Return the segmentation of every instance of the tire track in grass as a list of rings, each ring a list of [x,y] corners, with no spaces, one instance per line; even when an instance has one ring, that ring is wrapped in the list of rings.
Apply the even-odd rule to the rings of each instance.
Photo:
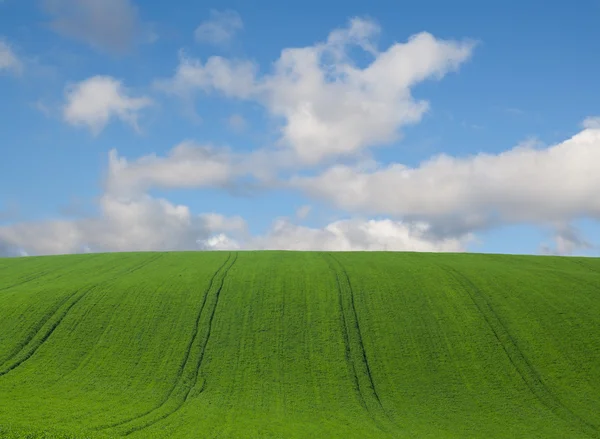
[[[235,252],[231,258],[231,252],[225,264],[220,277],[219,283],[214,295],[215,297],[214,304],[208,313],[210,313],[206,335],[202,342],[200,353],[195,366],[195,370],[192,383],[186,391],[184,396],[171,411],[167,411],[155,419],[144,423],[140,425],[127,430],[125,436],[148,427],[172,415],[179,410],[188,399],[193,391],[196,397],[204,388],[204,382],[203,380],[197,388],[200,371],[206,348],[210,338],[212,330],[212,324],[218,303],[221,291],[223,287],[225,279],[229,271],[236,261],[239,253]],[[210,289],[209,287],[203,301],[201,313],[205,306]],[[199,316],[196,326],[196,335],[198,331]]]
[[[55,316],[64,304],[78,294],[79,290],[78,290],[73,293],[64,297],[53,307],[47,311],[34,327],[29,330],[25,338],[11,350],[9,354],[0,363],[0,368],[8,362],[12,359],[32,341],[47,322]],[[92,258],[97,259],[97,255],[92,255],[89,257],[83,257],[76,263],[71,266],[79,264],[83,262],[88,262]],[[71,270],[53,279],[54,280],[63,277],[78,270]],[[44,276],[42,275],[30,280],[31,281]],[[18,283],[19,286],[30,281]],[[11,287],[5,288],[7,289],[17,285],[12,285]]]
[[[94,428],[96,431],[123,428],[117,433],[126,436],[155,424],[177,412],[190,397],[193,391],[195,396],[203,390],[204,384],[203,380],[199,385],[198,380],[206,347],[211,336],[212,324],[225,279],[229,271],[236,261],[238,256],[238,252],[229,254],[226,260],[213,275],[206,290],[195,321],[194,331],[185,353],[184,358],[178,370],[175,382],[165,397],[154,407],[139,415],[114,423]],[[208,320],[204,337],[200,336],[202,316],[208,315]],[[210,294],[214,289],[214,294]],[[207,307],[210,298],[211,300]]]
[[[77,293],[78,291],[66,296],[59,301],[57,305],[50,309],[31,330],[27,333],[26,337],[11,350],[6,357],[0,364],[2,366],[9,362],[23,350],[35,337],[46,323],[58,312],[61,307]]]
[[[388,431],[380,422],[382,417],[396,427],[398,427],[383,406],[373,379],[370,365],[367,357],[354,301],[354,295],[348,274],[337,258],[328,253],[322,255],[335,275],[338,289],[344,340],[346,347],[346,360],[352,372],[355,391],[361,405],[369,414],[377,427],[384,431]]]
[[[185,367],[188,362],[195,339],[196,340],[199,330],[199,321],[202,315],[202,312],[207,299],[208,294],[213,285],[215,280],[228,263],[231,257],[231,252],[225,261],[215,272],[209,281],[209,285],[205,293],[196,318],[194,327],[194,331],[186,349],[182,363],[181,363],[176,376],[175,382],[163,400],[156,406],[139,415],[134,416],[118,422],[101,426],[94,428],[97,430],[102,430],[117,427],[133,421],[149,414],[158,409],[167,402],[175,390],[184,373]]]
[[[58,270],[52,267],[46,269],[43,271],[34,273],[27,277],[22,280],[5,287],[0,288],[0,291],[5,291],[15,287],[23,285],[40,279]],[[71,264],[70,269],[74,266],[82,264],[84,262],[89,262],[89,258],[91,258],[98,255],[94,255],[87,258],[79,258],[76,262]],[[55,280],[65,276],[71,273],[76,270],[70,270],[65,273],[60,274],[56,277],[50,280]]]
[[[532,394],[545,406],[556,415],[592,438],[600,438],[600,429],[575,413],[561,401],[543,381],[540,375],[520,348],[516,340],[509,331],[486,297],[476,285],[462,273],[452,267],[445,265],[440,265],[463,287],[490,328],[513,366]]]
[[[111,316],[108,322],[104,324],[100,333],[97,337],[94,343],[81,359],[79,361],[76,367],[70,371],[64,374],[56,383],[60,382],[68,378],[68,376],[85,367],[85,366],[89,361],[93,354],[96,348],[101,342],[103,338],[108,330],[112,325],[112,323],[118,316],[117,310],[124,305],[122,300],[112,307]],[[122,298],[129,293],[129,291],[124,291]],[[165,285],[169,281],[165,281],[160,284],[161,286]]]
[[[5,361],[0,369],[0,377],[4,376],[21,365],[34,355],[37,351],[48,339],[64,319],[71,309],[92,291],[106,284],[115,278],[112,277],[96,285],[78,290],[59,303],[60,304],[44,317],[36,327],[36,332],[28,339],[20,345],[20,349]],[[123,274],[129,274],[142,268],[161,257],[163,255],[158,255],[158,257],[152,258],[124,271],[117,273],[117,276]]]
[[[29,276],[18,282],[12,284],[8,286],[0,288],[0,291],[4,291],[25,284],[29,283],[44,277],[53,271],[52,269],[47,269],[44,271],[38,272],[34,274]]]
[[[6,362],[4,366],[0,371],[0,378],[21,365],[31,357],[44,343],[52,334],[71,309],[74,306],[94,288],[79,291],[71,295],[56,312],[54,312],[42,327],[35,335],[19,352]]]

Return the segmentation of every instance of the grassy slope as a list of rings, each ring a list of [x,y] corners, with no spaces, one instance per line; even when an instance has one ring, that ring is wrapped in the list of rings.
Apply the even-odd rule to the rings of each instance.
[[[316,438],[518,438],[600,438],[600,259],[590,259],[460,254],[456,255],[405,253],[217,253],[112,254],[13,259],[0,259],[0,437],[97,437]]]

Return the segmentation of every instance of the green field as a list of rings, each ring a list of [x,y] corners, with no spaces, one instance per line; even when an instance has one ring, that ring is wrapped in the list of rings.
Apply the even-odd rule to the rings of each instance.
[[[188,438],[600,438],[600,259],[466,254],[258,252],[185,252],[100,254],[0,259],[0,438],[85,438],[89,437]]]

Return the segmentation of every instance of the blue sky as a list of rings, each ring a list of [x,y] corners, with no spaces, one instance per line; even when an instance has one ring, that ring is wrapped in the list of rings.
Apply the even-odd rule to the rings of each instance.
[[[391,2],[187,2],[48,0],[23,2],[0,0],[0,254],[23,255],[100,251],[280,248],[284,249],[462,251],[600,256],[600,92],[597,79],[600,75],[600,1],[582,0],[574,7],[563,2],[527,2],[424,1],[400,6]]]

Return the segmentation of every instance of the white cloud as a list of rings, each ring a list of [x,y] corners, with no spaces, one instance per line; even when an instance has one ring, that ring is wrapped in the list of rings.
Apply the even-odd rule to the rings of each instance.
[[[95,76],[69,86],[66,90],[66,103],[63,109],[63,118],[72,125],[86,125],[95,135],[103,130],[112,117],[116,117],[126,123],[131,125],[138,131],[137,120],[139,111],[153,103],[148,97],[130,97],[127,90],[118,79],[107,76]]]
[[[472,237],[467,232],[450,237],[438,237],[431,233],[431,227],[423,222],[404,222],[387,219],[379,220],[352,219],[333,222],[321,228],[311,228],[293,224],[289,219],[281,218],[274,222],[270,230],[263,236],[250,236],[244,219],[238,216],[229,217],[214,213],[192,214],[187,206],[173,204],[166,200],[149,196],[146,191],[154,187],[196,187],[223,182],[231,178],[231,169],[223,152],[188,143],[184,143],[174,148],[167,157],[147,156],[130,162],[111,151],[109,161],[106,191],[98,201],[98,215],[84,215],[74,219],[17,223],[0,226],[0,252],[5,255],[74,253],[81,252],[113,251],[255,249],[322,250],[394,250],[417,251],[462,251]],[[304,205],[297,212],[298,219],[306,218],[311,208]]]
[[[0,227],[0,242],[4,255],[18,254],[20,250],[30,254],[53,254],[76,253],[80,251],[81,236],[80,232],[71,222],[58,220],[47,222],[23,222],[8,226],[4,226]]]
[[[223,233],[211,236],[207,239],[201,240],[199,242],[203,249],[208,250],[239,250],[241,247],[238,241],[234,239]]]
[[[283,119],[280,144],[293,150],[301,161],[308,164],[314,164],[331,157],[356,154],[365,148],[397,140],[401,126],[419,121],[428,108],[427,101],[414,101],[409,88],[422,81],[431,78],[439,79],[448,72],[456,69],[470,57],[474,44],[469,41],[462,42],[438,40],[426,32],[414,35],[405,43],[396,43],[383,52],[378,52],[374,40],[380,29],[373,21],[358,18],[350,21],[348,27],[332,31],[327,40],[309,47],[283,49],[270,75],[258,76],[258,68],[252,61],[230,60],[220,57],[210,57],[205,63],[182,55],[173,79],[157,82],[158,88],[186,97],[194,90],[215,91],[230,97],[260,101],[273,116]],[[348,48],[358,46],[372,55],[374,60],[362,69],[351,60]]]
[[[0,39],[0,72],[5,71],[9,71],[13,73],[19,73],[23,70],[23,65],[9,44],[5,40]]]
[[[246,119],[242,116],[238,114],[232,114],[228,119],[227,121],[230,128],[237,132],[240,132],[246,129],[247,125],[247,123]]]
[[[237,12],[233,10],[225,10],[223,11],[211,10],[209,19],[201,23],[196,29],[194,34],[197,42],[206,43],[210,43],[216,45],[225,45],[231,42],[237,32],[243,29],[243,23],[241,18]]]
[[[109,154],[109,163],[107,183],[109,193],[128,194],[135,194],[144,192],[151,188],[194,188],[206,186],[222,186],[231,181],[237,171],[234,166],[232,153],[225,149],[218,149],[208,145],[200,145],[187,141],[178,145],[171,150],[166,157],[159,157],[154,154],[142,157],[132,161],[119,156],[116,150],[111,150]]]
[[[215,90],[220,92],[229,97],[243,98],[250,99],[256,92],[256,79],[257,67],[253,62],[244,60],[231,60],[218,56],[210,57],[205,64],[198,60],[189,57],[181,50],[179,54],[180,61],[174,77],[168,80],[158,80],[155,85],[158,89],[184,97],[188,97],[190,93],[196,89],[208,92]]]
[[[224,146],[217,147],[209,144],[199,144],[192,141],[184,141],[170,150],[164,157],[151,154],[131,160],[119,156],[116,150],[110,151],[106,185],[109,193],[130,194],[138,194],[153,188],[165,188],[169,189],[184,188],[220,187],[239,194],[243,193],[248,194],[260,189],[278,187],[283,184],[279,179],[278,171],[295,168],[294,157],[284,151],[261,149],[250,152],[237,153]]]
[[[337,221],[329,224],[322,228],[311,228],[293,224],[285,217],[274,222],[273,226],[266,235],[254,238],[250,241],[249,247],[259,249],[273,249],[315,251],[384,251],[456,252],[464,251],[467,243],[473,238],[468,234],[453,238],[437,238],[430,235],[428,225],[424,223],[406,223],[389,219],[379,220],[366,220],[354,219]]]
[[[584,128],[589,129],[600,129],[600,116],[598,117],[589,117],[584,120],[582,124]]]
[[[381,214],[430,222],[449,233],[492,226],[501,223],[546,223],[588,217],[600,219],[600,174],[598,166],[600,162],[600,129],[586,129],[562,143],[546,148],[524,145],[496,155],[482,153],[468,158],[456,158],[445,155],[436,156],[413,169],[398,163],[372,170],[342,165],[333,166],[320,175],[313,177],[294,177],[290,184],[316,197],[328,200],[343,209],[371,214]]]
[[[263,236],[249,236],[245,231],[245,222],[240,218],[226,219],[236,227],[216,227],[202,215],[192,216],[186,206],[175,206],[163,200],[146,197],[133,201],[105,197],[101,202],[102,214],[99,218],[75,221],[52,221],[33,223],[20,223],[15,225],[0,227],[0,247],[5,255],[29,254],[33,255],[112,251],[225,250],[271,250],[275,249],[305,251],[405,251],[428,252],[463,252],[472,236],[467,234],[456,238],[436,238],[428,235],[428,226],[424,223],[405,223],[389,220],[346,220],[334,222],[321,228],[312,228],[296,225],[285,219],[276,220],[269,231]]]
[[[214,231],[215,230],[226,232],[232,232],[236,233],[245,232],[247,226],[245,220],[239,216],[229,217],[215,213],[207,213],[199,215],[207,229]]]
[[[127,51],[136,41],[142,31],[137,9],[131,0],[43,0],[43,8],[52,18],[50,25],[53,30],[60,34],[83,42],[93,47],[113,52],[121,53]]]
[[[102,251],[197,250],[205,248],[203,242],[213,235],[225,231],[237,233],[245,229],[245,222],[239,217],[227,218],[214,214],[192,215],[187,206],[173,204],[163,199],[157,199],[144,195],[133,198],[126,198],[105,194],[99,201],[100,216],[76,220],[63,220],[20,223],[0,227],[0,246],[5,254],[17,254],[21,252],[38,255],[47,254],[77,253],[87,251]]]
[[[114,251],[139,251],[269,249],[347,251],[373,251],[378,250],[401,251],[464,251],[466,244],[473,238],[468,234],[451,238],[438,238],[429,234],[429,226],[424,223],[407,223],[389,220],[366,220],[354,219],[337,221],[320,228],[312,228],[296,225],[285,218],[276,219],[269,231],[263,236],[252,236],[248,234],[246,222],[240,217],[227,217],[214,213],[193,215],[187,206],[173,204],[163,199],[156,199],[144,194],[136,197],[120,197],[105,193],[99,200],[99,216],[73,220],[61,220],[18,223],[0,227],[0,255],[35,255]]]

